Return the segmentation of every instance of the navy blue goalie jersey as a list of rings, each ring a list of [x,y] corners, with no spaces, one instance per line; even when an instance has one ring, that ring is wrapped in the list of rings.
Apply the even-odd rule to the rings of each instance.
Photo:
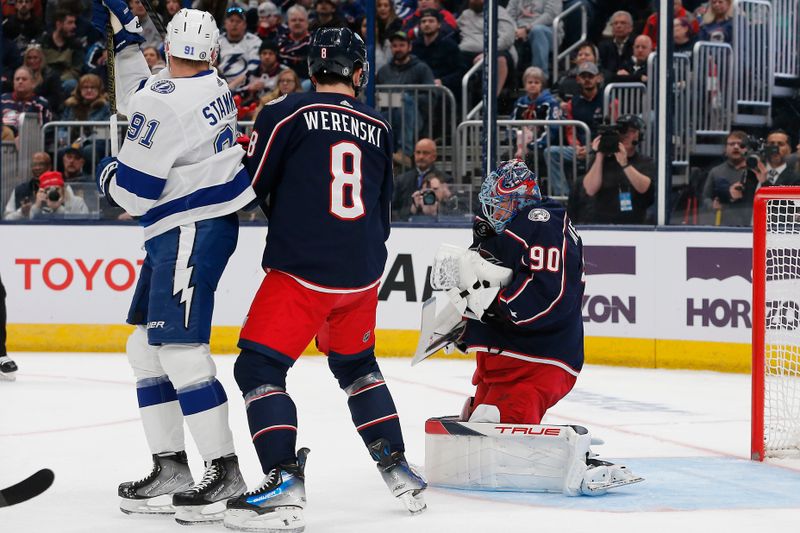
[[[354,98],[336,93],[308,93],[290,95],[265,106],[256,119],[246,161],[256,193],[268,218],[268,236],[262,264],[265,269],[275,269],[287,273],[307,287],[328,292],[348,292],[362,290],[377,285],[383,272],[387,255],[385,244],[390,232],[390,209],[393,183],[391,149],[393,144],[391,128],[378,113]]]
[[[583,366],[583,325],[581,309],[585,283],[582,240],[573,227],[564,208],[556,202],[547,199],[543,204],[520,211],[501,234],[483,240],[478,246],[478,252],[487,259],[513,270],[513,277],[510,283],[500,291],[494,303],[490,307],[491,317],[484,322],[469,320],[462,341],[467,347],[467,351],[486,351],[526,361],[556,365],[577,376]]]

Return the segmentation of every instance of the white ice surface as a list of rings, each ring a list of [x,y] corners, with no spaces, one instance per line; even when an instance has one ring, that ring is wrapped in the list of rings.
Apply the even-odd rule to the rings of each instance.
[[[306,512],[307,532],[491,532],[496,531],[565,532],[800,532],[800,461],[787,461],[778,466],[749,462],[749,376],[702,372],[586,367],[571,395],[554,407],[545,421],[549,423],[577,423],[585,426],[607,443],[595,449],[604,458],[622,459],[647,481],[599,498],[456,491],[432,488],[426,492],[429,511],[412,518],[389,495],[351,424],[345,399],[321,357],[303,357],[291,372],[288,386],[299,412],[299,445],[311,447],[307,470],[308,506]],[[0,510],[0,533],[35,532],[179,532],[181,527],[168,519],[134,519],[118,511],[117,483],[147,475],[151,463],[138,418],[133,381],[125,356],[117,354],[26,354],[11,354],[20,366],[17,382],[0,382],[0,488],[9,486],[45,466],[56,472],[55,486],[36,499]],[[470,387],[471,361],[432,359],[411,369],[408,359],[382,359],[380,363],[400,413],[410,462],[424,463],[424,422],[427,417],[458,413]],[[249,437],[243,404],[232,377],[233,356],[216,357],[220,379],[228,392],[232,427],[245,477],[250,487],[262,479]],[[201,464],[187,431],[187,449],[195,476],[201,471]],[[225,531],[221,526],[197,526],[200,531]]]

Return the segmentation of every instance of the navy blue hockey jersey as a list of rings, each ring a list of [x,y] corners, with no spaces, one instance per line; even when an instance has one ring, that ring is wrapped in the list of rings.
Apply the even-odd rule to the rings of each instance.
[[[540,205],[522,210],[508,225],[504,231],[481,242],[477,250],[489,260],[495,260],[513,271],[513,278],[509,285],[503,288],[490,308],[494,315],[487,323],[469,319],[462,341],[467,347],[467,351],[487,351],[526,361],[556,365],[577,376],[584,364],[583,325],[581,307],[585,284],[582,240],[572,226],[564,208],[556,202],[547,200]]]
[[[307,287],[326,292],[348,292],[362,290],[377,284],[383,272],[387,255],[385,244],[390,232],[390,210],[393,182],[391,155],[393,143],[390,126],[372,109],[351,97],[334,93],[291,94],[264,107],[257,117],[248,150],[247,167],[253,179],[253,186],[269,220],[267,241],[262,264],[264,268],[280,270],[292,276]]]

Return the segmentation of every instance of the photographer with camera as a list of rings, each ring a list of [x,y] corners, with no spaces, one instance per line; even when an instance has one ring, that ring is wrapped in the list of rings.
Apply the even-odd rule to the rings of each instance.
[[[43,173],[39,178],[39,188],[30,211],[30,219],[62,218],[77,215],[88,215],[89,211],[83,199],[72,194],[70,189],[66,188],[62,173],[57,171],[49,171]]]
[[[414,168],[396,176],[394,182],[394,189],[392,205],[392,220],[406,221],[411,214],[415,214],[411,209],[414,204],[413,195],[423,189],[428,177],[435,175],[442,181],[449,183],[453,181],[451,176],[438,170],[435,164],[438,156],[436,143],[430,138],[422,138],[416,143],[414,151]]]
[[[726,161],[710,170],[703,189],[703,205],[712,217],[702,222],[720,226],[750,226],[752,215],[752,206],[742,199],[753,196],[758,182],[757,173],[766,170],[757,154],[760,148],[758,139],[751,138],[744,131],[734,130],[729,133],[726,140],[725,155]]]
[[[800,185],[800,177],[795,169],[788,164],[788,160],[791,153],[791,144],[789,134],[781,129],[775,129],[768,134],[763,150],[763,164],[758,164],[756,170],[756,177],[759,183],[758,187],[793,185]]]
[[[592,203],[591,214],[584,220],[589,223],[622,224],[641,224],[645,222],[647,209],[654,201],[654,178],[656,170],[653,159],[638,153],[637,149],[644,127],[643,119],[634,115],[623,115],[618,118],[616,125],[600,127],[600,134],[591,143],[594,159],[589,170],[583,179],[583,188]]]
[[[421,189],[412,193],[411,215],[438,216],[440,207],[450,199],[452,195],[447,184],[442,181],[436,174],[430,173],[425,179]]]

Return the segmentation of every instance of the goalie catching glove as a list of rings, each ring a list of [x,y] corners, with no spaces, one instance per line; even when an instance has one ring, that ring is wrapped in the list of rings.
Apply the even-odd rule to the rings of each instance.
[[[435,289],[447,290],[447,294],[454,306],[465,316],[479,320],[482,319],[487,309],[494,301],[500,289],[511,281],[513,273],[511,269],[489,262],[476,251],[447,244],[442,244],[436,254],[431,275],[431,286]]]
[[[126,3],[122,0],[93,0],[92,11],[92,25],[101,33],[105,35],[107,24],[110,20],[113,29],[114,52],[118,53],[127,46],[139,44],[143,42],[141,23],[137,17],[131,13]]]

